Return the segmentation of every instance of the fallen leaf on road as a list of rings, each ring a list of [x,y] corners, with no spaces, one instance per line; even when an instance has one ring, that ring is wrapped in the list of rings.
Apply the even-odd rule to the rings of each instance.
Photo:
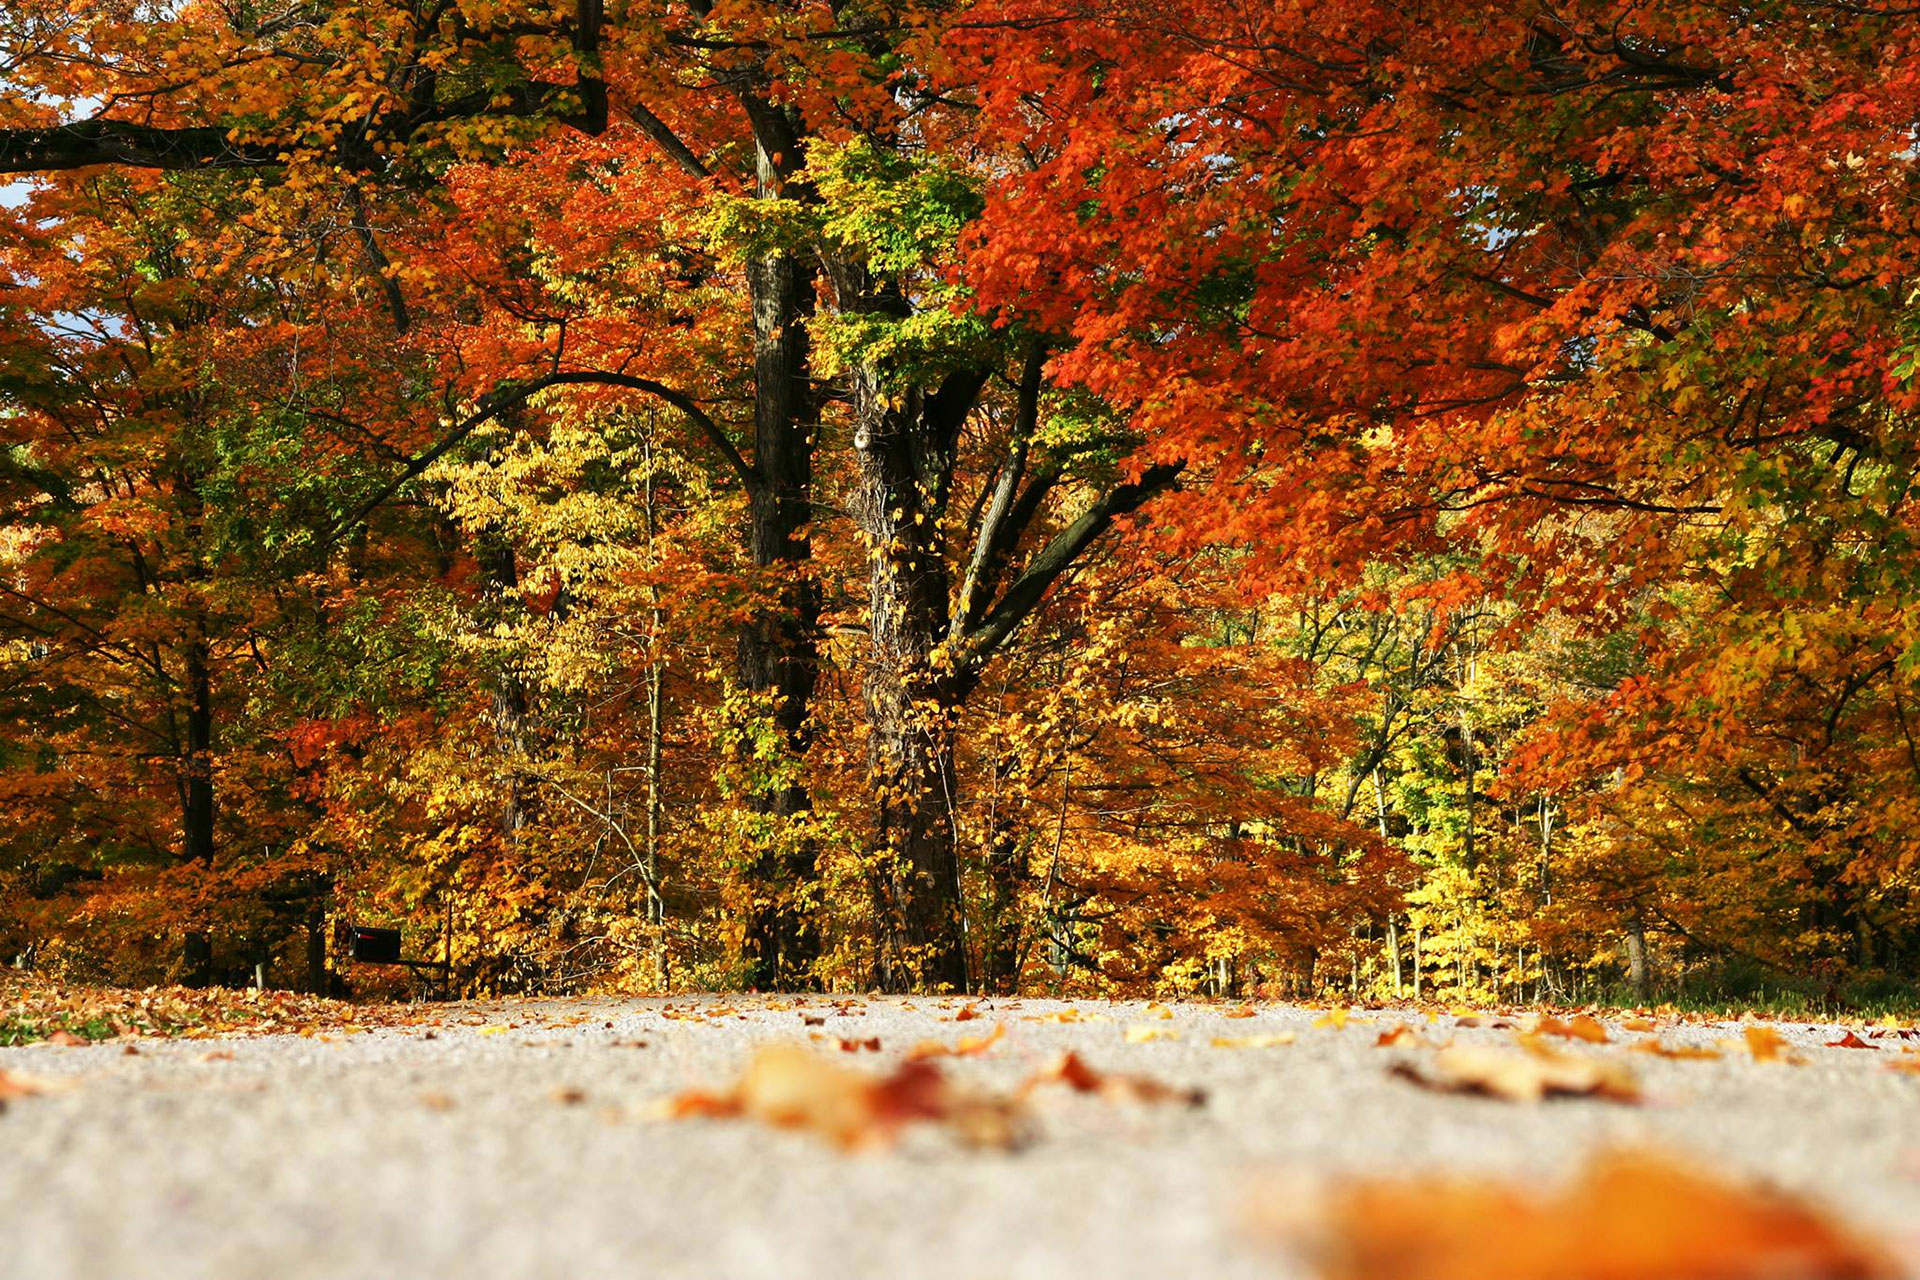
[[[1885,1254],[1798,1200],[1771,1190],[1743,1185],[1644,1154],[1609,1154],[1595,1159],[1574,1183],[1555,1195],[1540,1196],[1499,1183],[1462,1178],[1361,1181],[1334,1190],[1309,1214],[1296,1210],[1264,1213],[1266,1230],[1310,1254],[1324,1280],[1890,1280],[1899,1273]]]
[[[45,1043],[55,1046],[64,1047],[78,1047],[90,1044],[90,1040],[63,1029],[54,1032],[46,1038]]]
[[[746,1117],[775,1127],[809,1131],[846,1150],[887,1146],[909,1123],[941,1123],[970,1145],[1005,1149],[1018,1145],[1023,1133],[1016,1105],[959,1091],[929,1062],[907,1061],[885,1077],[840,1066],[798,1045],[763,1046],[733,1088],[723,1093],[689,1091],[667,1102],[667,1117]]]
[[[881,1040],[877,1036],[863,1039],[855,1038],[838,1038],[838,1044],[841,1052],[857,1052],[863,1050],[876,1052],[881,1049]]]
[[[1213,1037],[1210,1042],[1212,1047],[1230,1049],[1249,1049],[1278,1047],[1294,1043],[1296,1036],[1291,1032],[1239,1037]]]
[[[1024,1098],[1040,1086],[1056,1083],[1066,1084],[1076,1092],[1096,1094],[1109,1100],[1146,1103],[1177,1102],[1189,1106],[1203,1106],[1206,1094],[1203,1090],[1171,1086],[1147,1076],[1101,1073],[1089,1066],[1077,1053],[1066,1051],[1033,1075],[1023,1084],[1017,1095]]]
[[[1638,1102],[1641,1094],[1632,1073],[1620,1064],[1600,1058],[1578,1056],[1536,1045],[1523,1052],[1476,1046],[1457,1046],[1441,1050],[1434,1056],[1431,1071],[1424,1071],[1408,1061],[1394,1065],[1392,1074],[1434,1091],[1474,1094],[1521,1102],[1536,1102],[1547,1096],[1591,1096],[1619,1102]]]
[[[0,1111],[4,1111],[9,1100],[61,1091],[70,1087],[66,1081],[51,1081],[13,1073],[0,1068]]]
[[[1403,1023],[1380,1033],[1375,1042],[1376,1047],[1415,1046],[1423,1043],[1422,1039],[1414,1029]]]
[[[1625,1030],[1642,1033],[1654,1032],[1657,1028],[1657,1024],[1651,1019],[1645,1018],[1631,1018],[1623,1021],[1621,1025]]]
[[[1225,1012],[1222,1016],[1226,1018],[1239,1019],[1256,1017],[1256,1010],[1250,1005],[1246,1005],[1239,1008]]]
[[[1179,1032],[1143,1024],[1137,1024],[1126,1027],[1124,1034],[1126,1043],[1148,1043],[1165,1040],[1178,1040]]]
[[[1723,1054],[1718,1049],[1694,1045],[1668,1045],[1655,1038],[1650,1037],[1633,1043],[1628,1046],[1631,1050],[1676,1060],[1712,1060],[1721,1058]]]
[[[1577,1014],[1572,1019],[1564,1021],[1552,1015],[1542,1015],[1530,1030],[1535,1035],[1549,1035],[1595,1043],[1608,1043],[1610,1038],[1605,1025],[1589,1015]]]
[[[992,1033],[983,1036],[963,1037],[957,1044],[950,1046],[938,1041],[928,1040],[918,1043],[907,1054],[909,1061],[940,1057],[961,1057],[985,1055],[1006,1033],[1005,1023],[996,1023]]]
[[[1835,1047],[1873,1050],[1877,1048],[1851,1031],[1847,1031],[1839,1040],[1825,1042],[1826,1047]]]
[[[1721,1045],[1736,1049],[1744,1048],[1754,1061],[1778,1061],[1795,1064],[1799,1060],[1790,1053],[1790,1041],[1769,1027],[1756,1025],[1746,1027],[1741,1040],[1722,1040]]]

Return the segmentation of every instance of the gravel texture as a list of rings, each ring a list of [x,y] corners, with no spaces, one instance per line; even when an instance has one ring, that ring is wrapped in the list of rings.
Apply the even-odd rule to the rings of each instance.
[[[667,1000],[571,1000],[422,1006],[419,1026],[256,1037],[0,1049],[0,1069],[73,1087],[15,1100],[0,1116],[0,1275],[8,1280],[443,1277],[987,1278],[1304,1276],[1301,1263],[1245,1230],[1249,1201],[1349,1173],[1493,1172],[1534,1183],[1566,1174],[1597,1146],[1648,1145],[1809,1194],[1892,1247],[1920,1277],[1920,1075],[1886,1069],[1906,1042],[1889,1037],[1871,1051],[1823,1047],[1840,1029],[1781,1024],[1803,1062],[1672,1061],[1604,1045],[1633,1064],[1649,1094],[1642,1107],[1575,1098],[1530,1105],[1423,1092],[1388,1071],[1429,1051],[1376,1047],[1378,1033],[1400,1020],[1460,1043],[1509,1042],[1509,1031],[1381,1011],[1317,1027],[1318,1011],[1272,1005],[1233,1019],[1224,1005],[1174,1005],[1164,1020],[1137,1003],[984,1002],[981,1020],[953,1022],[958,1002],[874,997],[838,1011],[824,1000],[718,996]],[[1008,1030],[991,1054],[950,1064],[964,1081],[1004,1091],[1066,1047],[1102,1070],[1137,1072],[1209,1093],[1203,1108],[1125,1106],[1055,1090],[1036,1101],[1037,1140],[1017,1153],[965,1150],[939,1129],[920,1127],[889,1152],[843,1155],[811,1137],[732,1120],[659,1121],[657,1101],[681,1089],[727,1085],[758,1043],[826,1037],[816,1045],[845,1063],[880,1069],[917,1041],[981,1034],[996,1019]],[[1668,1043],[1713,1043],[1737,1028],[1695,1024],[1663,1032]],[[1272,1048],[1215,1048],[1211,1039],[1288,1033],[1296,1042]],[[880,1037],[881,1053],[840,1054],[838,1037]],[[1129,1043],[1125,1029],[1141,1024],[1176,1037]],[[1086,1021],[1047,1021],[1070,1006]]]

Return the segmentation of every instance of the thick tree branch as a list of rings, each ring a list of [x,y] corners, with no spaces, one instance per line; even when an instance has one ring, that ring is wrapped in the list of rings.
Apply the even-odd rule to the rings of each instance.
[[[684,171],[697,178],[709,177],[711,172],[687,144],[658,116],[643,103],[635,102],[626,105],[626,111],[635,124],[672,160]]]
[[[976,627],[969,629],[956,648],[956,668],[964,673],[976,672],[1037,608],[1054,582],[1073,565],[1080,555],[1109,528],[1117,517],[1134,511],[1158,493],[1171,487],[1184,468],[1184,462],[1150,466],[1137,481],[1121,484],[1104,495],[1038,553]]]
[[[87,120],[51,127],[0,130],[0,173],[67,170],[107,164],[166,170],[263,167],[281,163],[282,148],[268,144],[230,141],[227,129],[213,126],[164,128],[111,120]]]
[[[1037,425],[1045,355],[1044,343],[1035,342],[1028,352],[1023,369],[1007,456],[995,483],[990,500],[979,528],[974,550],[966,568],[946,629],[949,637],[973,624],[984,606],[976,607],[975,601],[988,566],[1024,476],[1030,444]]]

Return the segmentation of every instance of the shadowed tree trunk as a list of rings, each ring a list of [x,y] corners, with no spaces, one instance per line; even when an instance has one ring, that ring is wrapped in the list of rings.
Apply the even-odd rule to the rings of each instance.
[[[776,580],[772,602],[743,625],[737,644],[736,678],[741,689],[764,700],[777,726],[792,770],[797,770],[811,742],[810,705],[817,680],[818,587],[807,569],[811,553],[805,530],[811,514],[812,458],[818,415],[812,388],[807,324],[813,309],[815,271],[792,254],[774,253],[756,259],[748,268],[755,362],[754,482],[750,487],[750,552],[754,565]],[[753,792],[748,807],[767,822],[752,868],[753,905],[746,933],[747,982],[763,990],[812,986],[820,947],[817,926],[810,916],[817,875],[817,850],[811,837],[794,826],[811,811],[811,796],[805,782],[789,772],[788,779]],[[784,110],[755,101],[748,106],[757,137],[760,194],[766,199],[780,194],[801,162],[796,124]]]
[[[183,861],[210,871],[215,857],[216,794],[213,773],[214,722],[210,649],[203,631],[196,626],[196,632],[185,648],[184,671],[187,699],[180,792],[182,805]],[[211,937],[203,928],[189,931],[183,941],[182,981],[191,986],[204,986],[212,981],[213,955]]]
[[[951,580],[939,531],[949,495],[958,431],[986,378],[977,370],[953,374],[930,396],[916,388],[888,397],[873,369],[861,368],[852,378],[858,475],[852,513],[869,542],[870,641],[863,688],[868,720],[868,767],[877,802],[877,826],[888,861],[884,874],[890,910],[908,972],[888,975],[888,985],[967,990],[969,975],[954,810],[957,789],[951,717],[959,689],[935,651],[946,635]]]

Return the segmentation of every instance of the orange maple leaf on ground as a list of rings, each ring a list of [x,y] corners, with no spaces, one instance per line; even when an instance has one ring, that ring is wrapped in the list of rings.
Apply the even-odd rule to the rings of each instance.
[[[1010,1098],[967,1091],[951,1083],[934,1063],[910,1057],[884,1077],[844,1067],[799,1045],[784,1044],[761,1047],[733,1087],[721,1092],[691,1090],[668,1100],[662,1108],[665,1118],[749,1118],[773,1127],[811,1131],[845,1150],[888,1146],[908,1124],[937,1123],[951,1130],[965,1145],[1002,1149],[1019,1147],[1028,1135],[1026,1100],[1040,1086],[1057,1083],[1113,1101],[1204,1103],[1203,1091],[1173,1087],[1144,1076],[1103,1074],[1069,1051],[1029,1077]]]
[[[1006,1033],[1005,1023],[996,1023],[991,1033],[983,1036],[964,1037],[951,1047],[937,1040],[924,1040],[915,1045],[908,1053],[909,1059],[916,1060],[941,1057],[970,1057],[986,1054]]]
[[[1655,1037],[1649,1037],[1635,1042],[1628,1046],[1631,1050],[1674,1060],[1715,1060],[1724,1056],[1719,1050],[1709,1047],[1694,1045],[1670,1045]]]
[[[1394,1075],[1434,1091],[1476,1094],[1512,1101],[1535,1102],[1550,1096],[1592,1096],[1620,1102],[1638,1102],[1641,1097],[1636,1079],[1624,1065],[1604,1059],[1567,1054],[1535,1042],[1523,1053],[1477,1046],[1457,1046],[1441,1050],[1433,1058],[1431,1068],[1424,1070],[1407,1061],[1390,1068]]]
[[[1204,1104],[1206,1097],[1204,1090],[1172,1086],[1146,1076],[1102,1073],[1091,1067],[1076,1052],[1066,1051],[1030,1077],[1021,1087],[1018,1095],[1023,1098],[1041,1086],[1053,1083],[1064,1083],[1077,1092],[1096,1094],[1108,1100],[1145,1103],[1176,1102],[1196,1107]]]
[[[66,1083],[42,1080],[13,1073],[0,1068],[0,1111],[4,1111],[10,1100],[58,1091],[66,1087]]]
[[[1324,1280],[1891,1280],[1900,1273],[1886,1255],[1799,1200],[1771,1190],[1735,1183],[1646,1154],[1617,1153],[1600,1156],[1565,1190],[1545,1198],[1492,1182],[1459,1178],[1370,1180],[1351,1183],[1328,1194],[1311,1219],[1294,1209],[1266,1216],[1268,1229],[1310,1252]]]
[[[1536,1035],[1549,1035],[1595,1043],[1607,1043],[1611,1038],[1604,1024],[1588,1014],[1577,1014],[1570,1019],[1564,1020],[1550,1014],[1541,1015],[1531,1030]]]
[[[759,1050],[735,1085],[725,1092],[689,1091],[669,1100],[664,1111],[669,1118],[704,1117],[747,1117],[775,1127],[810,1131],[847,1150],[890,1145],[908,1124],[931,1122],[946,1125],[969,1145],[1010,1149],[1022,1140],[1017,1108],[1003,1101],[972,1095],[953,1086],[935,1065],[909,1059],[885,1077],[840,1066],[798,1045],[769,1045]]]
[[[1790,1053],[1791,1044],[1786,1038],[1770,1027],[1755,1025],[1744,1028],[1742,1040],[1726,1042],[1735,1047],[1744,1047],[1755,1061],[1777,1061],[1793,1063],[1799,1060]]]

